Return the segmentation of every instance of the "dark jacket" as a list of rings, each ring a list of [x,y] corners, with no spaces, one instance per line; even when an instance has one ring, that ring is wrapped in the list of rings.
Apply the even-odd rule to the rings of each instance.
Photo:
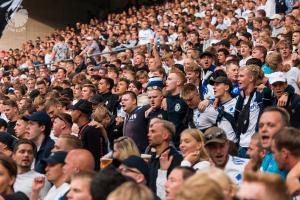
[[[110,92],[103,94],[97,94],[98,97],[96,98],[99,98],[99,102],[100,102],[106,105],[110,112],[111,112],[115,115],[116,115],[117,109],[119,103],[119,99],[118,95],[114,94],[113,94]]]
[[[149,174],[151,174],[151,176],[149,178],[149,186],[152,190],[155,195],[156,193],[156,181],[158,173],[158,171],[160,168],[160,162],[159,160],[160,156],[157,156],[156,153],[152,153],[152,156],[149,162],[148,161],[149,170]],[[167,175],[171,174],[170,173],[176,166],[180,166],[181,162],[183,159],[182,155],[181,155],[174,147],[170,146],[168,148],[163,151],[170,149],[169,157],[173,155],[173,159],[171,164],[168,170],[167,171]]]
[[[35,160],[35,165],[34,167],[35,171],[39,172],[40,173],[45,174],[46,162],[43,160],[46,159],[51,154],[51,150],[52,150],[54,146],[54,141],[49,137],[51,136],[46,136],[42,143],[42,144],[37,153]]]
[[[99,170],[100,168],[100,158],[106,154],[107,152],[107,148],[103,134],[100,129],[93,126],[85,125],[87,126],[80,127],[80,131],[79,133],[81,141],[82,141],[83,147],[91,152],[95,160],[95,170]]]
[[[292,93],[294,94],[289,94],[288,99],[288,101],[285,107],[284,108],[289,112],[290,116],[290,124],[291,126],[296,128],[300,128],[300,97],[298,94]],[[272,103],[275,107],[277,105],[278,99],[274,97]]]

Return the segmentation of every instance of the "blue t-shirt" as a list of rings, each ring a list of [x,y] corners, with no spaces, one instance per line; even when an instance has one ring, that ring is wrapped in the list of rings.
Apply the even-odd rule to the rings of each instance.
[[[263,66],[261,68],[265,75],[267,74],[271,74],[273,72],[270,67],[265,64],[263,64]]]
[[[261,169],[261,171],[269,173],[272,173],[280,175],[283,179],[285,179],[287,175],[287,172],[285,171],[283,171],[279,169],[277,164],[271,152],[267,152],[267,153],[264,158],[262,162]]]

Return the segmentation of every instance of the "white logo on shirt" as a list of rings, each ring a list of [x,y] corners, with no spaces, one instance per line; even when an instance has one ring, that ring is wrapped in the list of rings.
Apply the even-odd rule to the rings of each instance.
[[[175,111],[178,112],[181,108],[180,104],[178,102],[175,106]]]

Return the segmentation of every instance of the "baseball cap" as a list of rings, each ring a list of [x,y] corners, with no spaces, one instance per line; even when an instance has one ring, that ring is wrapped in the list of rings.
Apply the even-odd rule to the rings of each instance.
[[[146,180],[148,180],[149,176],[149,169],[147,164],[141,157],[137,156],[131,156],[126,159],[122,161],[121,161],[123,165],[124,165],[130,168],[135,168],[141,172],[145,177]]]
[[[200,58],[202,58],[206,56],[213,58],[214,56],[211,52],[207,51],[203,52],[200,56]]]
[[[70,109],[74,110],[78,110],[81,111],[81,112],[86,114],[89,115],[92,113],[92,103],[86,100],[80,99],[75,105],[71,105],[70,108]]]
[[[224,130],[220,128],[216,127],[212,127],[208,129],[204,132],[205,141],[205,145],[212,143],[225,143],[227,140],[226,134]]]
[[[224,84],[229,86],[231,90],[232,86],[232,83],[228,77],[220,76],[215,79],[210,80],[210,83],[214,84],[215,83],[224,83]]]
[[[7,128],[7,124],[8,125],[6,121],[2,118],[0,118],[0,127],[1,127]]]
[[[32,114],[28,116],[25,116],[21,119],[24,119],[26,121],[34,121],[39,122],[44,125],[48,128],[52,129],[51,128],[52,124],[50,116],[45,112],[36,112],[32,113]]]
[[[93,40],[94,38],[90,36],[86,37],[86,40]]]
[[[287,79],[285,73],[281,72],[275,72],[269,75],[269,82],[270,84],[274,84],[276,82],[287,82]]]
[[[10,151],[13,151],[14,146],[17,140],[13,136],[6,132],[0,132],[0,143],[1,143],[5,144]]]
[[[278,14],[273,14],[275,15],[272,15],[270,19],[272,20],[277,19],[282,20],[282,16]]]
[[[58,152],[54,152],[50,154],[48,158],[44,159],[44,161],[48,164],[56,164],[60,163],[63,164],[67,155],[67,152],[63,151],[56,151]]]
[[[152,87],[156,87],[154,86],[161,88],[165,87],[164,86],[164,85],[163,81],[161,77],[155,77],[157,76],[149,78],[147,88],[149,87],[150,90],[151,88]]]

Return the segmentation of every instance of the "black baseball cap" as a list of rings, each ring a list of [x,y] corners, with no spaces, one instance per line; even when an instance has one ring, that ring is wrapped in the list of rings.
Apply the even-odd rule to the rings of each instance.
[[[85,114],[90,115],[91,115],[93,109],[92,108],[92,103],[86,100],[80,99],[75,105],[71,105],[70,108],[70,109],[74,110],[78,110]]]
[[[5,144],[10,151],[13,151],[14,146],[17,140],[10,134],[6,132],[0,132],[0,143],[1,143]]]
[[[131,156],[126,159],[120,162],[124,165],[130,168],[135,168],[139,171],[144,175],[146,180],[148,181],[149,179],[149,169],[147,163],[143,160],[144,159],[138,156]]]
[[[224,84],[229,86],[230,88],[230,92],[232,88],[232,83],[228,77],[220,76],[215,79],[210,80],[210,83],[214,84],[217,83],[224,83]]]
[[[40,123],[46,126],[46,127],[50,127],[51,129],[52,125],[52,124],[50,116],[45,112],[36,112],[32,113],[32,114],[28,116],[25,116],[21,119],[24,119],[26,121],[35,121]]]
[[[63,151],[56,151],[58,152],[54,152],[50,154],[48,158],[44,159],[44,161],[48,164],[59,164],[59,163],[63,164],[65,163],[65,159],[67,155],[67,152]]]
[[[200,58],[202,58],[206,56],[211,57],[209,58],[214,58],[214,54],[208,51],[204,51],[200,56]]]

